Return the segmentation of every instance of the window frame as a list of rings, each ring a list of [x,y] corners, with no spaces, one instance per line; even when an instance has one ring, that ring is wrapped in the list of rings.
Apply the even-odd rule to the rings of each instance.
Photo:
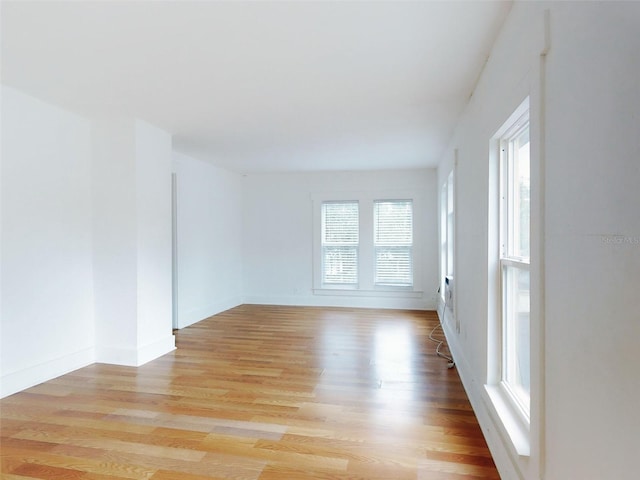
[[[485,387],[485,400],[491,407],[515,451],[520,457],[530,457],[533,437],[538,438],[536,427],[539,417],[539,385],[537,377],[539,357],[537,339],[539,298],[536,294],[539,283],[539,267],[536,253],[539,246],[539,233],[531,228],[535,217],[536,226],[539,219],[534,213],[538,207],[537,178],[534,182],[538,150],[537,146],[538,134],[530,101],[528,95],[491,138],[489,152],[489,192],[488,241],[487,380]],[[512,136],[524,123],[529,124],[529,172],[531,176],[529,215],[529,240],[530,258],[526,259],[514,254],[511,258],[502,258],[506,226],[502,216],[504,206],[502,198],[505,180],[502,165],[504,159],[502,153],[503,141]],[[503,313],[506,309],[502,293],[504,285],[503,270],[515,267],[529,271],[529,333],[528,337],[529,357],[529,409],[524,409],[511,388],[503,379]]]

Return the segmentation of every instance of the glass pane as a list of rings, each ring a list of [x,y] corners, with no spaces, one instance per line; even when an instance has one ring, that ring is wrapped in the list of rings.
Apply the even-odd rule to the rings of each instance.
[[[444,183],[441,190],[440,235],[441,239],[440,260],[440,267],[441,277],[440,292],[442,297],[444,298],[445,287],[444,278],[448,271],[448,242],[447,244],[448,230],[447,226],[448,218],[448,197],[447,192],[448,188],[447,183]]]
[[[374,241],[376,245],[412,245],[412,201],[376,201],[374,205]]]
[[[453,223],[454,221],[453,212],[448,215],[447,220],[447,262],[446,275],[453,275],[453,264],[454,256],[453,254],[454,246]]]
[[[328,202],[322,204],[322,241],[323,245],[357,245],[359,234],[358,211],[358,202]]]
[[[508,249],[509,255],[526,259],[530,258],[530,152],[529,127],[527,126],[521,132],[517,134],[511,142],[510,150],[512,157],[510,161],[510,186],[512,203],[509,207],[510,213],[509,223],[511,231],[509,237],[510,245]]]
[[[385,285],[408,286],[412,285],[412,263],[411,246],[413,241],[412,220],[412,200],[390,200],[388,201],[375,201],[374,206],[374,234],[375,256],[375,277],[374,281],[376,285]]]
[[[453,261],[454,239],[454,200],[453,171],[448,175],[447,190],[448,191],[447,198],[447,249],[448,247],[447,256],[447,262],[446,275],[453,275]]]
[[[506,265],[503,269],[504,309],[503,334],[503,380],[525,412],[529,412],[530,382],[530,278],[529,271],[521,268]]]
[[[357,268],[358,254],[357,247],[347,246],[342,247],[323,247],[323,283],[328,284],[357,284]]]
[[[408,286],[412,285],[412,270],[411,247],[376,247],[376,260],[375,283],[378,285],[395,285]]]
[[[453,214],[453,193],[454,195],[453,186],[453,171],[448,175],[447,186],[447,211],[449,214]]]

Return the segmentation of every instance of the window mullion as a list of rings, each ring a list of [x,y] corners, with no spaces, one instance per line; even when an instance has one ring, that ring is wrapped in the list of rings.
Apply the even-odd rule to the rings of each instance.
[[[369,198],[361,203],[360,236],[362,240],[360,246],[360,253],[362,260],[360,263],[360,288],[366,290],[373,290],[374,286],[374,267],[372,259],[375,257],[375,249],[373,243],[374,234],[373,203],[373,199]]]

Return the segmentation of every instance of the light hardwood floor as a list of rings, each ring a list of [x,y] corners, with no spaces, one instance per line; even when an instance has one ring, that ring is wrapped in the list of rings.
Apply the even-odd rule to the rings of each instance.
[[[360,479],[383,480],[500,479],[455,369],[447,370],[447,361],[435,355],[435,346],[427,337],[438,321],[435,312],[260,306],[244,305],[176,332],[178,350],[138,368],[97,364],[66,375],[0,401],[0,437],[2,479],[82,479],[105,480],[128,479],[175,480],[228,479],[239,480]]]

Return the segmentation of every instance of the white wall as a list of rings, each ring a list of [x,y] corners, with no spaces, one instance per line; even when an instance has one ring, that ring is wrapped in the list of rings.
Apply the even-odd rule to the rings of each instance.
[[[131,120],[104,120],[92,123],[92,159],[93,241],[94,283],[96,334],[96,351],[98,362],[135,364],[137,348],[137,265],[135,131]]]
[[[136,166],[137,260],[137,335],[138,363],[142,364],[174,349],[175,343],[172,333],[172,282],[171,201],[172,143],[171,134],[140,120],[136,120],[135,125],[136,147],[135,146]]]
[[[96,332],[96,359],[102,362],[130,365],[139,365],[174,349],[171,320],[171,138],[169,134],[139,120],[127,119],[100,119],[93,122],[93,222],[94,242],[93,246]]]
[[[546,433],[546,450],[549,478],[637,478],[637,458],[640,442],[640,414],[637,407],[640,394],[640,295],[640,113],[640,3],[582,4],[578,10],[566,5],[555,7],[552,17],[553,44],[548,60],[546,196],[546,316]]]
[[[242,176],[178,153],[174,151],[173,166],[177,181],[177,237],[178,253],[177,257],[178,311],[178,326],[182,328],[215,314],[238,305],[242,303],[242,267],[243,263],[242,240]]]
[[[0,370],[0,396],[4,396],[93,362],[94,342],[91,220],[90,125],[87,120],[3,86],[2,91],[2,267],[2,310],[0,320],[2,327]]]
[[[171,326],[171,138],[169,134],[138,120],[99,120],[93,122],[7,87],[2,86],[2,224],[1,235],[2,275],[0,396],[5,396],[98,360],[138,365],[174,349]]]
[[[244,303],[267,304],[322,305],[403,308],[433,308],[438,282],[437,259],[436,170],[415,170],[410,171],[253,174],[246,176],[244,184]],[[313,225],[312,196],[320,194],[344,193],[347,197],[355,192],[382,192],[401,189],[418,191],[424,193],[422,204],[415,207],[416,238],[423,239],[416,248],[421,248],[423,261],[420,266],[423,294],[418,298],[363,297],[313,294]]]
[[[461,119],[439,169],[439,186],[450,170],[453,149],[458,148],[456,224],[457,245],[456,272],[457,315],[461,325],[460,335],[448,327],[447,335],[461,375],[503,478],[562,480],[580,479],[637,478],[636,457],[640,427],[637,400],[640,396],[639,376],[640,300],[637,293],[640,282],[640,160],[640,90],[640,35],[640,4],[611,2],[517,2],[510,14],[472,98]],[[489,232],[489,139],[528,93],[532,100],[532,190],[532,240],[535,244],[532,259],[532,407],[531,458],[517,456],[482,390],[487,380],[487,350],[490,277],[488,268]],[[539,56],[544,46],[544,8],[549,8],[550,48],[542,69]],[[542,131],[546,137],[544,144],[534,144]]]

